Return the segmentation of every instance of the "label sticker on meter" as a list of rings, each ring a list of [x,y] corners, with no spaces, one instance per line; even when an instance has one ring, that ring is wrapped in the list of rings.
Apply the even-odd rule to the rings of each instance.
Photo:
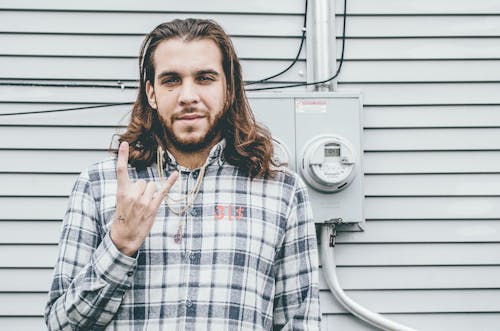
[[[327,101],[325,100],[319,100],[303,99],[301,100],[297,100],[295,101],[296,105],[296,112],[303,113],[326,113],[327,109]]]

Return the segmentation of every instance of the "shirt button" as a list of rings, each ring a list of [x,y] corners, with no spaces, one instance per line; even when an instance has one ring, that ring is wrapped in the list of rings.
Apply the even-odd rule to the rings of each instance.
[[[133,271],[129,271],[128,273],[127,271],[127,276],[129,277],[133,275]]]
[[[195,179],[197,179],[199,173],[197,172],[199,171],[193,171],[192,173],[192,177]]]
[[[193,305],[192,301],[188,299],[185,303],[186,307],[191,307]]]
[[[190,212],[192,216],[197,216],[198,214],[197,209],[196,208],[192,208]]]
[[[194,261],[196,258],[196,254],[195,253],[191,253],[189,256],[190,260]]]

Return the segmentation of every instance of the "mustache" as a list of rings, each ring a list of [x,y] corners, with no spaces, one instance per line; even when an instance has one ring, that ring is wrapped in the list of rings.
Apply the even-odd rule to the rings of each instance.
[[[178,119],[184,116],[189,115],[196,115],[205,116],[207,113],[207,111],[192,107],[188,108],[185,108],[178,112],[173,115],[173,119]]]

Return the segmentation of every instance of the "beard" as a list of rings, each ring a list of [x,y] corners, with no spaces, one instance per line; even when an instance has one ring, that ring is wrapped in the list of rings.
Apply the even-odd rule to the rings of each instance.
[[[222,133],[223,121],[223,116],[225,112],[218,112],[211,123],[209,121],[209,126],[205,134],[197,138],[190,138],[186,139],[175,133],[173,129],[173,124],[176,120],[173,116],[168,123],[164,118],[160,118],[164,129],[164,134],[167,142],[171,144],[178,151],[191,153],[199,151],[211,145]],[[186,111],[185,113],[189,113],[192,111]]]

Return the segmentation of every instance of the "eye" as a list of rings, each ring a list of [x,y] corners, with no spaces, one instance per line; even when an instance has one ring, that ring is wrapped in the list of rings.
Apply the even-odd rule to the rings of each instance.
[[[202,82],[208,82],[215,81],[215,78],[213,76],[209,75],[203,75],[198,77],[198,80]]]
[[[174,85],[179,83],[180,81],[181,80],[177,77],[166,77],[162,79],[161,82],[162,85]]]

